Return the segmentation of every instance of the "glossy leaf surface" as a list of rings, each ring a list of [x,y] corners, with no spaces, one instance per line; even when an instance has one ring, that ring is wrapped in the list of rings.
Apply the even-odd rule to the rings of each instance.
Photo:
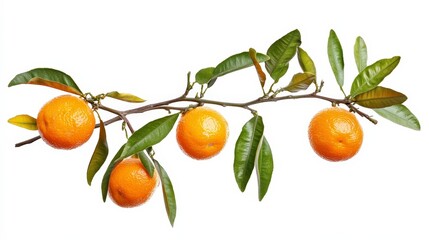
[[[212,79],[215,78],[225,75],[229,73],[249,67],[253,66],[253,62],[249,54],[250,53],[246,51],[229,57],[217,65],[213,71],[213,74]],[[264,62],[268,60],[270,58],[266,55],[261,53],[256,53],[256,60],[259,62]]]
[[[285,86],[285,90],[291,92],[297,92],[302,90],[306,90],[315,80],[316,78],[314,74],[307,72],[305,73],[299,73],[295,74],[290,82],[286,88]]]
[[[129,138],[119,158],[124,158],[140,152],[160,142],[166,137],[173,127],[180,113],[170,115],[154,120],[145,125],[133,133]]]
[[[301,43],[301,36],[299,30],[295,30],[290,32],[281,38],[276,41],[271,45],[267,51],[267,55],[269,56],[269,60],[265,62],[265,66],[267,71],[275,82],[278,82],[281,77],[284,76],[288,69],[290,60],[296,55],[297,49]]]
[[[407,100],[407,97],[403,94],[394,90],[384,87],[378,86],[373,89],[364,93],[358,95],[354,98],[357,104],[364,107],[371,108],[381,108],[388,107],[394,105],[401,104]]]
[[[37,125],[37,119],[29,115],[25,114],[21,114],[19,115],[18,115],[9,119],[8,118],[8,123],[12,124],[19,127],[30,130],[38,130]]]
[[[270,184],[273,171],[274,167],[273,158],[272,152],[269,144],[266,138],[263,136],[261,140],[258,152],[257,162],[256,167],[258,179],[258,186],[259,202],[263,199],[267,192]]]
[[[87,169],[87,179],[88,185],[91,185],[93,179],[96,174],[102,166],[107,158],[109,150],[108,147],[106,133],[104,123],[100,118],[99,137],[99,138],[91,158]]]
[[[174,190],[172,183],[167,173],[163,167],[162,167],[158,161],[154,160],[154,163],[159,175],[161,182],[162,188],[165,207],[171,226],[174,226],[174,223],[176,215],[177,208]]]
[[[235,148],[234,167],[234,173],[236,181],[240,190],[244,191],[250,178],[253,171],[255,165],[255,161],[257,154],[258,147],[261,140],[263,134],[264,128],[262,117],[256,115],[251,119],[244,125],[240,134],[236,142]]]
[[[383,81],[385,77],[389,75],[396,67],[399,64],[400,58],[398,55],[389,59],[382,59],[367,67],[357,75],[352,84],[350,92],[350,96],[353,98],[376,87]]]
[[[355,42],[354,49],[354,55],[355,61],[358,71],[359,72],[363,71],[367,66],[367,49],[366,44],[363,39],[364,38],[358,37],[357,37]]]
[[[151,159],[146,153],[145,151],[140,151],[138,154],[138,156],[142,163],[144,167],[151,177],[153,177],[155,167],[154,166]]]
[[[401,104],[397,105],[394,105],[389,107],[378,109],[374,109],[375,112],[381,116],[395,123],[414,130],[420,130],[420,124],[416,116],[405,106]]]
[[[123,101],[134,103],[140,103],[145,102],[145,100],[132,94],[126,93],[122,93],[115,91],[113,91],[108,93],[107,92],[106,96],[112,98]]]
[[[121,146],[121,147],[115,155],[109,164],[109,165],[106,170],[102,180],[101,188],[102,192],[102,198],[105,203],[107,197],[108,191],[108,187],[111,173],[116,164],[120,162],[124,158],[120,158],[121,155],[123,151],[125,144]]]
[[[77,85],[71,77],[63,72],[54,69],[46,68],[38,68],[16,75],[9,83],[9,87],[21,84],[32,84],[41,85],[53,88],[75,94],[82,95],[81,91]]]
[[[330,30],[330,32],[328,40],[328,56],[331,67],[337,82],[341,89],[343,89],[342,88],[344,84],[344,65],[343,52],[342,47],[338,38],[334,30]]]

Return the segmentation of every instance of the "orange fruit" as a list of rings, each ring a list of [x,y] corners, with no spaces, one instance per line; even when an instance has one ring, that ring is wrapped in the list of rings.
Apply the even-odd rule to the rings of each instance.
[[[184,113],[181,117],[176,130],[176,138],[179,146],[188,156],[194,159],[201,160],[210,158],[218,154],[223,148],[229,135],[228,124],[221,114],[214,110],[208,107],[197,107]]]
[[[354,156],[359,150],[362,144],[363,138],[363,131],[357,119],[354,114],[344,109],[337,107],[330,107],[319,112],[312,118],[308,130],[308,135],[311,146],[318,155],[323,158],[330,161],[341,161],[346,160]]]
[[[154,173],[152,177],[151,177],[144,167],[139,158],[131,157],[123,160],[115,166],[110,175],[108,189],[109,195],[113,202],[122,207],[136,207],[146,202],[152,195],[158,184],[158,176],[156,170]]]
[[[37,125],[40,136],[47,144],[55,148],[62,149],[72,149],[77,147],[88,141],[94,131],[95,123],[95,119],[93,111],[89,106],[86,101],[78,97],[70,95],[63,95],[55,98],[46,103],[40,110],[37,117]]]

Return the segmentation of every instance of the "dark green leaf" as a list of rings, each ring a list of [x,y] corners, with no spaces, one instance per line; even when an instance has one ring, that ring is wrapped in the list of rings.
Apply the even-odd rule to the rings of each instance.
[[[267,55],[268,55],[270,59],[264,63],[267,71],[270,75],[273,80],[277,83],[282,76],[284,76],[288,69],[290,60],[296,55],[297,49],[301,43],[301,36],[299,30],[295,30],[290,32],[281,38],[276,41],[271,45],[267,51]]]
[[[120,93],[116,91],[113,91],[108,93],[107,92],[106,96],[109,97],[119,100],[134,103],[140,103],[145,102],[145,100],[132,94],[126,93]]]
[[[371,108],[381,108],[388,107],[394,105],[401,104],[407,100],[407,97],[401,93],[388,88],[380,87],[382,86],[378,86],[373,89],[364,93],[357,95],[354,99],[356,103],[364,107]]]
[[[70,76],[60,71],[54,69],[46,68],[37,68],[27,72],[21,73],[15,76],[8,85],[9,87],[21,84],[34,84],[46,86],[78,95],[82,95],[81,91],[73,80]]]
[[[108,147],[106,133],[105,129],[104,122],[99,119],[100,121],[99,134],[99,138],[97,144],[93,153],[87,169],[87,179],[88,185],[91,185],[92,180],[95,175],[99,170],[104,163],[107,158],[109,150]]]
[[[315,75],[316,75],[316,69],[315,65],[313,61],[308,54],[308,53],[301,48],[299,46],[298,51],[298,60],[302,70],[305,72],[311,73]]]
[[[120,158],[124,158],[130,156],[146,149],[158,143],[164,139],[172,129],[180,113],[176,113],[150,122],[139,129],[132,134],[125,145]]]
[[[387,76],[393,71],[400,62],[400,56],[396,56],[389,59],[382,59],[367,67],[357,75],[352,84],[350,92],[350,96],[353,98],[360,94],[368,91],[374,88],[380,84],[384,79]]]
[[[210,80],[207,85],[208,88],[212,87],[215,83],[217,79],[218,78],[214,78]]]
[[[121,147],[115,155],[109,164],[103,177],[101,186],[102,192],[102,198],[105,203],[106,200],[108,191],[108,187],[111,173],[116,164],[120,162],[124,158],[120,158],[121,155],[125,146],[125,144],[121,146]]]
[[[33,117],[29,115],[25,114],[22,114],[18,115],[9,119],[8,118],[8,123],[12,124],[16,126],[30,130],[38,130],[37,124],[37,120]]]
[[[213,74],[212,79],[215,78],[225,75],[229,73],[249,67],[253,66],[253,62],[249,54],[250,53],[246,51],[229,57],[216,66],[214,70],[213,69]],[[268,56],[261,53],[257,53],[256,58],[258,62],[263,62],[268,60],[269,58]]]
[[[395,123],[414,130],[420,130],[420,124],[416,116],[405,106],[401,104],[397,105],[394,105],[389,107],[377,109],[374,109],[375,112],[381,116]]]
[[[363,71],[367,66],[367,48],[363,38],[359,37],[357,37],[354,47],[354,56],[357,68],[359,72]]]
[[[153,177],[154,171],[154,166],[151,159],[145,152],[146,151],[140,151],[138,154],[138,156],[146,170],[149,174],[152,178]]]
[[[177,207],[175,197],[174,189],[171,181],[167,173],[164,169],[159,163],[158,161],[154,160],[154,163],[160,177],[163,193],[165,207],[171,226],[174,226],[174,222],[175,220]]]
[[[341,89],[341,91],[344,84],[344,65],[343,52],[342,47],[338,38],[334,30],[330,30],[330,34],[328,40],[328,53],[329,61],[337,82]]]
[[[209,67],[200,70],[196,73],[195,78],[196,82],[200,84],[205,84],[209,82],[213,77],[213,73],[215,68],[213,67]]]
[[[241,191],[244,191],[250,178],[254,168],[256,156],[259,144],[263,134],[264,128],[262,117],[256,115],[246,123],[243,127],[235,146],[234,169],[235,178],[238,185]]]
[[[315,80],[316,78],[314,74],[307,72],[305,73],[299,73],[295,74],[290,82],[286,88],[285,86],[285,90],[291,92],[297,92],[302,90],[306,90]]]
[[[260,144],[258,155],[258,160],[256,166],[257,173],[258,179],[259,201],[261,201],[267,192],[270,184],[274,166],[273,161],[273,157],[271,149],[268,142],[265,137],[262,137]]]

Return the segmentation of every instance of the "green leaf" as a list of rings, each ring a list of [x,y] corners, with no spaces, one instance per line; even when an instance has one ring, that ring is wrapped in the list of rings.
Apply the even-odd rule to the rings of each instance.
[[[243,192],[245,189],[250,178],[255,165],[255,161],[259,144],[263,134],[264,128],[262,117],[256,115],[251,119],[244,125],[235,145],[234,170],[235,178],[239,188]]]
[[[389,107],[377,109],[373,109],[376,113],[385,118],[395,123],[414,130],[420,130],[420,124],[416,116],[405,106],[401,104],[397,105],[394,105]]]
[[[352,84],[350,92],[350,96],[353,98],[360,94],[368,91],[374,88],[380,84],[384,79],[387,76],[393,71],[400,62],[400,56],[396,56],[389,59],[382,59],[367,67],[357,75]]]
[[[170,222],[171,226],[174,226],[174,223],[176,215],[177,207],[175,197],[174,189],[171,181],[167,173],[164,169],[159,163],[158,161],[154,160],[154,163],[157,170],[159,174],[162,186],[164,202],[166,211]]]
[[[153,177],[154,171],[154,166],[151,159],[145,152],[146,151],[140,151],[138,154],[138,156],[146,170],[149,174],[152,178]]]
[[[116,164],[123,160],[124,159],[119,157],[121,156],[125,146],[125,144],[121,146],[121,147],[115,155],[109,164],[103,177],[101,186],[102,194],[102,198],[105,203],[106,200],[108,191],[108,187],[111,173]]]
[[[305,73],[299,73],[295,74],[289,84],[284,88],[286,91],[293,92],[297,92],[302,90],[306,90],[315,80],[316,78],[314,74],[307,72]]]
[[[311,73],[315,75],[316,75],[316,69],[315,65],[313,61],[308,54],[308,53],[301,48],[299,46],[298,51],[298,59],[301,69],[305,72]]]
[[[140,103],[145,102],[145,100],[141,98],[131,94],[127,93],[120,93],[116,91],[114,91],[107,93],[106,96],[109,97],[119,100],[134,103]]]
[[[276,41],[271,45],[267,51],[267,55],[268,55],[270,59],[264,63],[267,71],[270,75],[273,80],[277,83],[282,76],[284,76],[288,69],[290,60],[296,55],[297,49],[301,43],[301,36],[299,30],[295,30],[290,32],[281,38]]]
[[[342,47],[338,38],[334,30],[330,30],[330,34],[328,40],[328,55],[329,61],[337,82],[340,87],[341,91],[344,84],[344,65],[343,52]]]
[[[79,95],[84,95],[70,76],[60,71],[54,69],[46,68],[37,68],[32,70],[16,75],[10,82],[8,86],[9,87],[21,84],[32,84],[41,85],[54,88],[60,90]]]
[[[98,116],[100,121],[99,130],[99,138],[96,146],[93,153],[87,169],[87,179],[88,185],[91,185],[93,179],[95,175],[99,170],[102,166],[107,158],[109,150],[108,147],[106,133],[104,123],[100,118],[100,116]]]
[[[407,97],[401,93],[388,88],[380,87],[382,86],[378,86],[373,89],[364,93],[358,95],[354,98],[355,102],[361,106],[369,108],[381,108],[388,107],[394,105],[401,104],[407,100]]]
[[[37,120],[33,117],[29,115],[23,114],[19,115],[18,115],[9,119],[8,118],[8,123],[12,124],[16,126],[30,130],[38,130],[37,124]]]
[[[168,134],[172,129],[180,113],[177,113],[160,118],[150,122],[139,129],[132,134],[125,145],[120,158],[124,158],[130,156],[146,149],[162,141]]]
[[[367,66],[367,49],[366,44],[363,39],[359,36],[356,40],[355,42],[354,49],[354,56],[356,65],[359,72],[363,71]]]
[[[268,142],[266,138],[262,137],[258,151],[258,160],[256,166],[257,173],[258,179],[259,201],[261,201],[264,197],[268,190],[270,184],[274,166],[272,152]]]
[[[213,77],[213,73],[215,68],[213,67],[209,67],[200,70],[196,73],[195,78],[196,82],[200,84],[205,84],[209,82]]]
[[[253,66],[253,62],[249,54],[250,53],[246,51],[229,57],[217,65],[213,71],[213,74],[212,79],[215,78],[225,75],[229,73],[249,67]],[[268,56],[261,53],[256,53],[256,58],[258,62],[264,62],[268,60],[269,58]]]

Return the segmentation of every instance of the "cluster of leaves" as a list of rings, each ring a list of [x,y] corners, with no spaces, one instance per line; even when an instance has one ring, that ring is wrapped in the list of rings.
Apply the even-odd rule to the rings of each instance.
[[[372,109],[381,116],[406,127],[417,130],[421,128],[417,119],[402,103],[408,98],[404,94],[378,85],[398,66],[400,58],[396,57],[380,60],[367,66],[367,51],[365,43],[360,36],[356,40],[354,52],[358,73],[351,86],[350,92],[347,96],[343,90],[344,80],[344,68],[343,51],[337,35],[331,30],[328,40],[328,56],[335,78],[345,99],[318,97],[324,83],[317,81],[315,64],[306,51],[301,48],[301,34],[295,29],[274,42],[264,54],[252,49],[230,56],[216,66],[202,69],[196,73],[194,80],[191,84],[189,73],[186,92],[177,98],[124,111],[114,110],[101,104],[102,99],[109,97],[133,103],[141,103],[145,101],[134,95],[115,91],[97,95],[82,92],[70,76],[60,71],[54,69],[40,68],[19,74],[9,83],[9,87],[22,84],[33,84],[46,86],[81,96],[91,103],[99,118],[99,138],[87,169],[87,180],[89,185],[108,157],[109,150],[105,128],[105,124],[98,113],[100,109],[113,113],[118,116],[105,122],[111,122],[123,120],[132,133],[111,160],[104,174],[101,185],[103,202],[106,200],[110,174],[116,164],[129,156],[138,155],[148,172],[152,175],[156,169],[160,176],[166,211],[171,224],[174,224],[177,209],[173,185],[166,171],[155,158],[154,146],[162,141],[172,130],[181,112],[188,109],[170,106],[177,102],[190,102],[200,104],[216,104],[224,106],[238,106],[251,111],[252,117],[244,125],[236,142],[233,169],[236,181],[240,190],[244,192],[253,172],[256,171],[258,180],[259,200],[263,199],[269,187],[274,167],[272,150],[264,133],[263,118],[249,105],[295,98],[317,98],[330,101],[334,104],[345,104],[354,112],[362,113],[354,106],[355,104]],[[204,93],[215,84],[218,79],[227,74],[252,66],[256,69],[263,96],[246,103],[230,103],[203,99]],[[155,109],[179,110],[176,112],[152,121],[134,131],[127,118],[128,114],[141,113]],[[10,123],[32,130],[37,130],[36,120],[32,117],[24,114],[9,119]],[[274,89],[287,72],[291,61],[296,56],[302,71],[293,75],[287,85]],[[301,95],[290,95],[279,97],[283,92],[294,93],[305,90],[314,84],[315,88],[313,93]],[[200,92],[193,98],[186,97],[195,84],[201,85]],[[267,72],[271,79],[271,85],[266,86],[267,78],[265,72]],[[265,63],[264,71],[259,63]]]

